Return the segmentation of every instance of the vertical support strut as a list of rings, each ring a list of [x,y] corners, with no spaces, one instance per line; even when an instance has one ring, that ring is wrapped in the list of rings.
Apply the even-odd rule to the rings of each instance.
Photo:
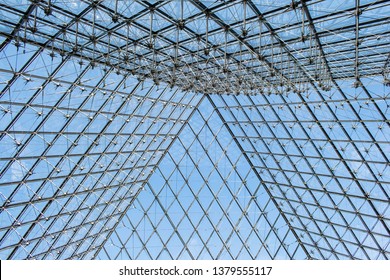
[[[361,84],[361,83],[359,75],[359,44],[360,46],[359,37],[359,17],[361,13],[360,6],[360,0],[355,0],[355,4],[356,8],[355,13],[355,80],[354,87],[356,88],[362,85]]]

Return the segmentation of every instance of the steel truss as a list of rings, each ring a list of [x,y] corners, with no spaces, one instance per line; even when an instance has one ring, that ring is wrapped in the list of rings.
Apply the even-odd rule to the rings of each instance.
[[[186,0],[159,1],[101,0],[92,1],[56,0],[1,0],[0,8],[0,259],[388,259],[390,255],[390,184],[389,59],[390,1],[285,0],[200,1]]]

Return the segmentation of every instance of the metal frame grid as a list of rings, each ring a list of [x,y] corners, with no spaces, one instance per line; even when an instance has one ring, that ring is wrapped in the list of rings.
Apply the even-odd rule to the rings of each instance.
[[[114,238],[109,240],[98,257],[102,259],[153,259],[157,258],[222,259],[264,259],[268,258],[317,259],[388,259],[390,254],[389,215],[389,162],[387,153],[389,149],[388,122],[385,118],[390,108],[385,91],[378,95],[383,85],[378,81],[363,81],[365,88],[373,88],[373,93],[364,89],[325,93],[313,90],[307,97],[299,94],[286,96],[277,95],[252,97],[248,96],[209,96],[201,104],[162,162],[161,166],[148,183],[147,192],[138,197],[134,206],[126,215]],[[157,249],[151,244],[158,244]]]
[[[370,92],[364,89],[354,90],[348,100],[344,91],[332,92],[330,96],[340,95],[340,100],[329,99],[326,93],[313,89],[312,94],[317,96],[305,97],[298,95],[225,99],[219,102],[223,109],[229,106],[230,110],[220,110],[227,120],[227,125],[232,128],[234,137],[240,140],[242,152],[248,155],[248,159],[259,174],[261,180],[278,204],[279,210],[287,216],[289,224],[300,237],[302,243],[309,252],[311,258],[328,259],[354,258],[371,259],[388,259],[389,255],[389,164],[388,153],[384,152],[389,149],[388,134],[389,124],[386,118],[389,106],[384,94],[381,102],[371,101],[371,94],[378,94],[378,88],[384,87],[376,81],[367,81],[375,92]],[[369,110],[370,114],[364,114],[365,109]]]
[[[210,93],[255,94],[265,92],[306,91],[307,84],[315,83],[325,90],[331,90],[332,79],[353,78],[356,86],[360,86],[362,77],[384,74],[388,40],[389,1],[318,1],[314,0],[254,1],[249,0],[235,1],[125,1],[121,0],[107,1],[102,0],[84,1],[45,1],[41,0],[23,1],[4,0],[2,5],[1,34],[7,37],[3,45],[11,41],[19,48],[28,42],[51,50],[52,57],[59,54],[63,57],[69,54],[80,58],[80,63],[87,63],[93,66],[102,63],[108,67],[115,66],[118,70],[137,75],[139,79],[151,78],[156,83],[165,82],[187,90]]]
[[[0,0],[0,259],[277,259],[388,259],[390,255],[390,186],[389,59],[390,1],[284,0],[197,1],[191,0],[153,1],[113,0],[80,1],[70,0]]]
[[[112,70],[92,69],[90,65],[81,67],[73,57],[65,60],[55,58],[47,65],[49,55],[33,47],[23,55],[36,57],[35,64],[18,65],[17,61],[11,62],[9,58],[16,53],[15,46],[9,44],[3,51],[3,60],[8,60],[9,69],[4,69],[5,73],[20,69],[29,74],[29,80],[22,74],[11,84],[3,84],[3,93],[0,105],[3,110],[1,141],[2,145],[1,160],[1,246],[2,258],[91,258],[95,250],[101,245],[145,182],[200,100],[201,96],[189,96],[180,91],[167,88],[157,89],[155,85],[147,82],[141,83],[132,77],[119,75]],[[46,71],[47,76],[34,75]]]
[[[109,238],[98,258],[121,259],[243,259],[308,258],[309,256],[286,222],[284,214],[277,208],[273,198],[269,196],[254,169],[251,169],[245,154],[241,153],[235,139],[231,137],[229,129],[222,121],[218,112],[214,109],[209,101],[205,100],[192,117],[189,125],[185,127],[151,178],[145,191],[138,196],[132,207],[126,214],[126,218],[116,230],[116,236]]]

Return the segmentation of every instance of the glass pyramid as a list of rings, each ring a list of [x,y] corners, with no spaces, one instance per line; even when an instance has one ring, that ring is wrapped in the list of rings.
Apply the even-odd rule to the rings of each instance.
[[[198,1],[192,0],[150,1],[115,0],[0,0],[0,259],[390,259],[390,56],[389,51],[390,1],[287,0]]]

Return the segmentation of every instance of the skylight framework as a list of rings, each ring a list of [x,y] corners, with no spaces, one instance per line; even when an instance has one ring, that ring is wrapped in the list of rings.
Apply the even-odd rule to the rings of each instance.
[[[390,1],[289,1],[266,0],[214,1],[175,0],[169,1],[97,0],[93,1],[52,0],[0,0],[0,259],[366,259],[388,259],[390,255],[390,188],[389,57]]]
[[[140,80],[151,79],[158,84],[162,82],[188,90],[206,93],[259,94],[269,91],[275,92],[306,91],[307,84],[315,83],[325,90],[331,90],[333,79],[354,78],[357,87],[362,77],[380,74],[384,67],[379,62],[389,55],[385,47],[387,31],[382,25],[387,22],[388,1],[345,2],[335,1],[207,1],[116,1],[30,1],[24,4],[4,1],[2,22],[8,41],[12,41],[18,48],[29,42],[52,51],[52,56],[59,55],[63,57],[70,55],[80,58],[80,63],[91,64],[92,68],[97,64],[116,67],[116,71],[136,75]]]

